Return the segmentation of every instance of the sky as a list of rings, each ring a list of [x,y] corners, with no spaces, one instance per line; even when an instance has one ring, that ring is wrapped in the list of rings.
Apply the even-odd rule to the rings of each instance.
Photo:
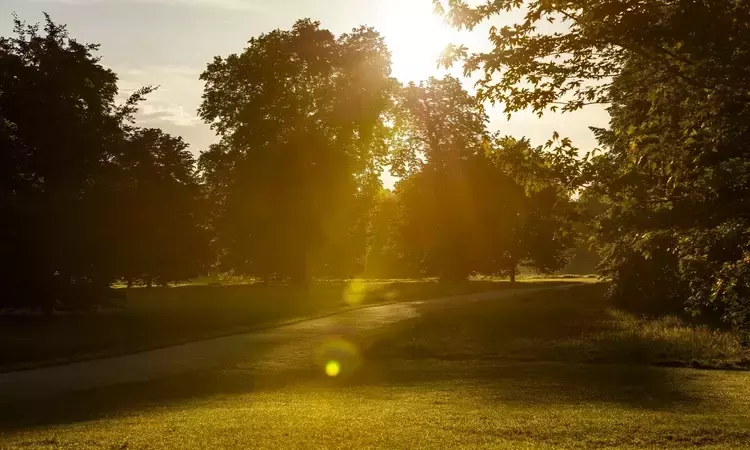
[[[43,21],[42,11],[49,13],[55,22],[67,24],[70,34],[80,42],[100,44],[101,63],[118,73],[121,99],[144,85],[160,85],[142,106],[137,118],[140,126],[158,127],[169,133],[182,136],[196,154],[218,140],[212,130],[196,116],[204,86],[198,77],[214,56],[241,52],[250,38],[277,28],[289,29],[297,19],[308,17],[320,21],[323,27],[338,35],[361,25],[373,26],[383,34],[392,53],[393,75],[405,83],[447,73],[436,68],[436,60],[447,43],[462,43],[474,49],[487,48],[486,34],[481,30],[460,33],[446,26],[440,18],[432,13],[432,0],[0,0],[0,35],[8,36],[12,29],[12,12],[28,23]],[[516,113],[509,122],[500,107],[488,107],[491,130],[518,137],[529,137],[534,145],[544,144],[556,130],[585,152],[597,146],[589,126],[606,126],[609,118],[603,107],[590,107],[575,113],[546,115],[541,119],[531,112]],[[498,17],[495,24],[512,21],[513,17]],[[466,80],[466,87],[471,90],[471,81]],[[451,72],[459,76],[461,70]]]

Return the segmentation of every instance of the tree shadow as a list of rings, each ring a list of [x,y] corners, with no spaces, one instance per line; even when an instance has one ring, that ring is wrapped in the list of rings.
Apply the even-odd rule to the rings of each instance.
[[[421,371],[405,370],[381,370],[381,377],[368,381],[375,384],[408,386],[423,383],[439,383],[443,381],[462,383],[474,382],[494,392],[492,400],[499,402],[520,402],[530,404],[555,404],[614,403],[623,407],[658,411],[673,409],[678,406],[699,407],[704,400],[691,389],[692,381],[689,374],[672,369],[644,366],[528,361],[512,361],[474,362],[454,361],[450,366],[442,362]]]
[[[441,389],[471,385],[481,387],[486,401],[501,403],[520,403],[532,405],[570,405],[614,403],[623,407],[656,411],[699,407],[704,400],[690,389],[693,381],[690,373],[674,369],[653,367],[593,364],[569,364],[553,362],[465,361],[428,361],[412,363],[401,361],[397,363],[378,361],[366,362],[364,368],[349,376],[334,379],[327,377],[315,366],[293,369],[271,376],[260,376],[244,370],[212,371],[175,376],[147,382],[128,384],[33,399],[0,402],[0,430],[16,430],[88,421],[170,408],[198,408],[205,402],[215,402],[225,398],[279,390],[292,386],[301,386],[321,392],[334,392],[354,388],[373,388],[376,396],[380,388],[431,386]]]
[[[308,287],[290,286],[267,286],[259,284],[213,285],[192,285],[133,289],[125,308],[96,314],[67,314],[48,317],[28,314],[0,314],[0,369],[8,371],[38,366],[50,361],[58,363],[137,352],[194,341],[241,333],[280,322],[328,313],[344,307],[371,305],[386,302],[405,302],[512,289],[538,288],[538,283],[512,283],[500,281],[439,282],[435,280],[412,280],[394,281],[358,280],[353,281],[329,280]],[[566,283],[545,282],[544,287]]]
[[[152,381],[114,386],[33,399],[7,400],[0,403],[0,429],[11,430],[77,422],[171,407],[191,407],[220,398],[278,391],[293,386],[332,391],[355,388],[384,389],[393,386],[436,386],[441,390],[471,382],[491,394],[489,400],[500,402],[521,402],[531,404],[553,404],[614,403],[624,407],[651,410],[665,410],[677,407],[698,407],[704,400],[695,387],[696,371],[642,365],[594,363],[569,358],[559,359],[528,354],[491,354],[478,352],[465,354],[381,355],[368,351],[368,346],[379,339],[378,335],[361,335],[355,331],[351,335],[336,337],[353,342],[364,352],[361,369],[333,378],[327,377],[315,359],[315,344],[311,343],[295,351],[301,355],[297,364],[282,364],[272,370],[258,369],[256,365],[269,361],[273,363],[279,354],[272,347],[254,349],[251,356],[239,363],[219,369],[170,377]],[[416,306],[423,312],[443,308],[429,302]],[[320,335],[307,340],[324,340],[332,337]],[[352,324],[343,319],[338,324],[345,328]],[[455,312],[448,311],[447,317],[455,318]],[[446,323],[439,323],[437,327],[445,330]],[[539,333],[542,328],[533,328],[532,333]]]

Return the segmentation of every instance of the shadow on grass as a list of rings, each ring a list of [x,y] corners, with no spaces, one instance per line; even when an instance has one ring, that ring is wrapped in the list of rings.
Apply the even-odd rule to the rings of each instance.
[[[583,296],[579,305],[568,305],[569,290],[543,295],[506,297],[498,303],[506,315],[490,315],[481,307],[486,301],[455,308],[427,302],[417,306],[423,317],[365,336],[355,334],[345,337],[358,345],[365,354],[363,368],[349,375],[329,379],[314,362],[314,344],[296,352],[304,353],[297,364],[280,365],[272,370],[259,370],[255,366],[276,359],[273,343],[253,349],[253,355],[234,368],[177,376],[149,382],[123,385],[23,401],[6,401],[0,404],[0,429],[12,430],[85,421],[156,410],[196,408],[207,405],[221,406],[222,402],[243,396],[252,402],[252,394],[302,386],[306,389],[323,390],[365,389],[369,399],[387,399],[389,387],[427,386],[438,391],[469,383],[480,385],[494,394],[486,402],[537,404],[615,403],[630,408],[660,410],[699,405],[703,400],[692,387],[694,375],[686,371],[630,364],[591,364],[568,353],[557,354],[544,343],[596,327],[597,304]],[[502,351],[502,346],[518,338],[525,343],[520,350]],[[407,343],[399,348],[387,342]],[[589,292],[596,292],[597,287],[588,287]],[[542,340],[526,341],[531,337]]]
[[[154,381],[117,386],[30,400],[3,402],[0,406],[0,428],[10,430],[94,420],[117,415],[137,414],[145,411],[198,408],[207,405],[221,406],[222,402],[244,396],[251,402],[253,393],[276,391],[290,387],[301,387],[318,391],[356,389],[366,391],[368,400],[387,400],[389,387],[429,386],[433,391],[449,390],[458,385],[475,384],[493,393],[486,402],[578,405],[584,403],[613,403],[628,408],[659,410],[698,406],[705,400],[695,387],[694,372],[631,364],[591,364],[567,354],[555,355],[555,350],[546,348],[544,339],[553,340],[599,326],[594,319],[597,315],[596,303],[582,298],[583,309],[567,307],[571,296],[555,291],[553,295],[508,297],[502,300],[504,315],[491,316],[476,303],[456,308],[428,303],[418,305],[423,317],[380,331],[374,336],[346,336],[364,351],[364,364],[359,371],[329,379],[314,362],[314,346],[305,347],[299,364],[282,365],[272,370],[258,370],[255,365],[275,359],[273,346],[254,348],[251,357],[234,368],[177,376]],[[527,341],[522,351],[497,351],[511,339],[541,338],[541,341]],[[420,345],[419,338],[430,340],[422,352],[413,352]],[[381,345],[392,341],[405,342],[405,346]]]
[[[429,387],[436,392],[450,390],[456,386],[477,385],[492,393],[478,408],[496,404],[521,403],[530,407],[538,405],[575,405],[598,403],[613,403],[624,407],[656,411],[699,407],[703,400],[687,389],[691,381],[689,375],[673,369],[635,366],[530,362],[479,364],[432,362],[394,365],[375,361],[351,376],[334,379],[326,377],[314,367],[289,370],[271,377],[255,375],[241,371],[208,372],[177,376],[149,382],[130,384],[54,396],[49,398],[4,403],[0,412],[0,430],[20,430],[153,412],[236,405],[238,398],[246,398],[241,402],[252,402],[254,393],[274,391],[294,386],[321,392],[333,392],[355,388],[366,394],[362,401],[388,401],[389,388]]]
[[[490,291],[533,287],[536,283],[518,283],[514,285],[500,281],[474,281],[447,283],[420,280],[386,281],[355,280],[319,282],[308,287],[270,286],[255,284],[216,286],[206,285],[188,285],[175,287],[139,288],[131,290],[124,309],[96,314],[70,314],[48,317],[32,315],[0,314],[0,371],[4,371],[130,353],[243,332],[287,320],[312,316],[345,307],[390,302],[402,302]],[[555,282],[546,282],[544,286],[553,286]]]

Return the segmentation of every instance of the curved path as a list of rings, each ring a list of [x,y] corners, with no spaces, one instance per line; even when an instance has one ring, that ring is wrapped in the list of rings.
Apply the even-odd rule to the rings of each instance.
[[[146,352],[43,368],[5,373],[0,374],[0,399],[39,396],[127,383],[142,382],[171,376],[217,368],[251,364],[267,369],[276,366],[298,365],[304,361],[310,361],[310,353],[323,337],[352,335],[372,331],[417,316],[421,308],[444,308],[476,301],[490,300],[547,289],[561,289],[570,285],[547,288],[495,291],[428,300],[375,306],[346,311],[323,318],[313,319],[271,329],[195,342]]]

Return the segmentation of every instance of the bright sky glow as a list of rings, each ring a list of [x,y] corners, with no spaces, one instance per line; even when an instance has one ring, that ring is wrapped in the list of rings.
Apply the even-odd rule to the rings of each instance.
[[[446,46],[453,42],[461,42],[465,37],[455,30],[449,27],[441,17],[434,14],[431,1],[388,1],[384,2],[376,20],[380,24],[377,28],[384,35],[389,48],[392,54],[393,75],[401,81],[406,82],[412,81],[417,82],[445,71],[437,68],[437,62],[441,53]]]

